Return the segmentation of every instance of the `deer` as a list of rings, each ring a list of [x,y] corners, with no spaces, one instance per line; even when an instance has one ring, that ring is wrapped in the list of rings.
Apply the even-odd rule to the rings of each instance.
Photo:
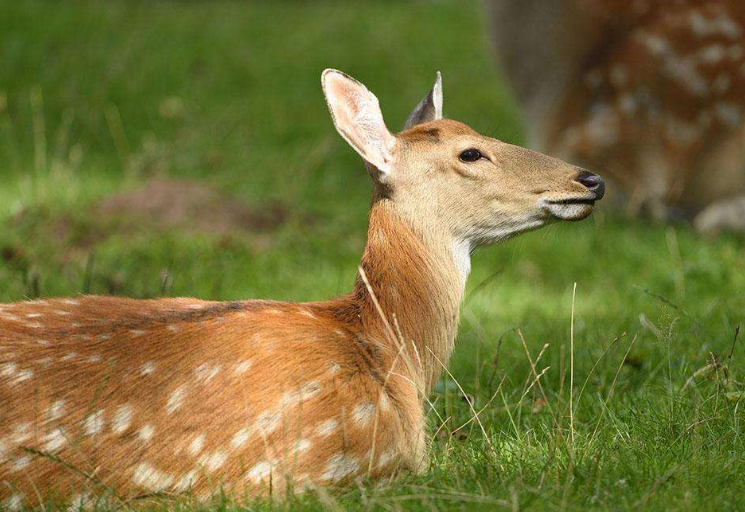
[[[603,169],[603,174],[613,185],[610,201],[633,215],[642,214],[663,220],[690,220],[701,232],[714,233],[727,229],[745,233],[745,84],[745,4],[737,0],[697,0],[675,1],[635,0],[621,2],[601,0],[490,0],[491,34],[501,72],[521,108],[531,148],[591,168]]]
[[[40,299],[0,305],[0,504],[12,512],[52,494],[81,505],[103,494],[126,500],[155,495],[187,495],[206,500],[216,488],[235,499],[279,495],[426,470],[429,446],[424,406],[453,352],[472,251],[557,221],[578,221],[590,215],[606,189],[600,176],[556,159],[482,135],[460,122],[444,118],[441,76],[410,114],[401,132],[394,134],[387,129],[377,98],[360,82],[337,70],[328,69],[322,73],[322,88],[336,130],[364,161],[373,184],[367,239],[354,287],[348,295],[316,302],[296,303],[267,300],[205,301],[192,298],[135,299],[97,296]]]

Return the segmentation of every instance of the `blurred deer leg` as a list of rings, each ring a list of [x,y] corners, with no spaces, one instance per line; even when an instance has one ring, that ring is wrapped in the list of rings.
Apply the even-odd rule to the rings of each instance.
[[[745,195],[717,201],[707,207],[695,217],[694,224],[699,231],[709,234],[715,234],[725,230],[730,230],[745,233]]]

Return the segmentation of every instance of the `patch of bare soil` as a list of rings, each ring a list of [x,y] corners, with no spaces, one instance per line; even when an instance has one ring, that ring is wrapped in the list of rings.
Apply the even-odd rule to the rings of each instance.
[[[237,200],[229,198],[212,188],[196,182],[182,180],[154,179],[140,189],[113,195],[105,199],[94,208],[98,216],[140,220],[157,228],[177,228],[198,232],[225,235],[239,231],[269,231],[278,227],[287,220],[288,214],[287,208],[278,202],[263,208],[252,208]]]

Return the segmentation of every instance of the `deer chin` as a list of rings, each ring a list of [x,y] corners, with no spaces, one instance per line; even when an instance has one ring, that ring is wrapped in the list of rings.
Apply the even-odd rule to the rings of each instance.
[[[589,216],[594,211],[595,198],[565,198],[567,199],[553,200],[541,199],[541,208],[552,217],[557,220],[577,221],[582,220]]]

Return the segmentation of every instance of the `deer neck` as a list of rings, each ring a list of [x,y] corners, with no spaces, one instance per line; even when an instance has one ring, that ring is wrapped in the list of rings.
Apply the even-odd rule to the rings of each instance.
[[[396,353],[412,362],[407,368],[426,393],[431,392],[452,352],[457,331],[460,305],[470,264],[470,246],[455,242],[438,227],[432,217],[423,221],[410,214],[389,199],[379,198],[374,201],[370,212],[368,238],[361,264],[367,283],[359,274],[353,296],[361,302],[360,315],[364,331],[380,333],[378,337],[390,345],[390,353]],[[378,303],[376,307],[370,291]]]

